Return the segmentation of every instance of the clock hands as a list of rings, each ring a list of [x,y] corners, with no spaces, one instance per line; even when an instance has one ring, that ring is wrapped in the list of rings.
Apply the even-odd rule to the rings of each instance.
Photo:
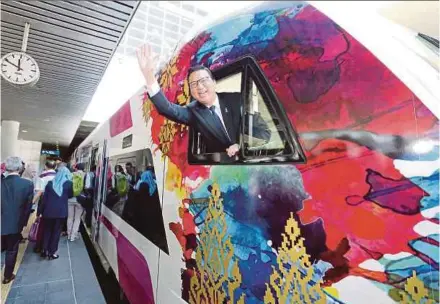
[[[17,67],[18,71],[22,70],[20,67],[20,59],[19,61],[19,65],[18,66],[15,64],[11,62],[6,58],[5,61],[12,65],[13,66]]]
[[[21,52],[12,52],[3,56],[0,61],[1,69],[1,77],[7,81],[13,84],[18,85],[33,85],[38,82],[39,76],[39,69],[37,64],[33,58],[25,53]]]
[[[5,61],[14,66],[18,68],[19,67],[15,64],[11,62],[6,58]]]

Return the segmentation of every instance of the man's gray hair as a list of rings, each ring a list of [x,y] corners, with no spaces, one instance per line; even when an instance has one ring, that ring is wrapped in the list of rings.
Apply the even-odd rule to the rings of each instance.
[[[8,157],[5,162],[5,167],[6,171],[11,172],[17,172],[21,170],[22,168],[22,161],[20,157],[12,156],[13,157]]]

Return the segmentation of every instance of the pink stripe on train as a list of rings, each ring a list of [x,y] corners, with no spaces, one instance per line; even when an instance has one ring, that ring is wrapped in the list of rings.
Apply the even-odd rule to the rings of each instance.
[[[130,105],[130,100],[128,100],[110,119],[110,136],[113,137],[130,128],[134,125],[133,124]]]
[[[131,304],[154,304],[154,296],[150,273],[148,264],[144,257],[114,225],[105,217],[101,216],[100,220],[103,223],[116,239],[119,280],[121,286],[124,292]]]

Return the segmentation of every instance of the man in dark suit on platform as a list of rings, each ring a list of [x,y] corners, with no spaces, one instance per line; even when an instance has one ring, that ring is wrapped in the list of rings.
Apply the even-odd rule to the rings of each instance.
[[[27,218],[27,214],[31,207],[33,196],[33,183],[20,177],[19,173],[22,167],[21,159],[18,157],[10,157],[6,159],[6,170],[8,174],[1,182],[1,227],[2,251],[6,249],[5,260],[5,267],[3,284],[7,284],[15,278],[13,272],[15,265],[21,236],[21,232],[25,224]]]
[[[148,95],[160,114],[173,121],[194,127],[200,132],[207,148],[207,153],[220,152],[227,152],[230,157],[236,155],[240,149],[239,143],[243,101],[242,102],[241,93],[216,93],[215,88],[216,82],[210,70],[203,66],[195,66],[190,68],[188,75],[188,81],[191,95],[194,100],[188,106],[182,106],[169,102],[161,90],[154,74],[155,62],[150,45],[144,45],[137,52],[139,65],[145,79]],[[253,124],[252,133],[254,137],[262,139],[266,141],[270,139],[271,133],[265,121],[258,114],[253,116]]]

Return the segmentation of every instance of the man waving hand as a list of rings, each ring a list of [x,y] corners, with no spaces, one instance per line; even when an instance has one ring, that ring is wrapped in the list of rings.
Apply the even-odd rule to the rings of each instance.
[[[242,114],[242,107],[243,103],[241,93],[216,93],[216,82],[210,70],[206,67],[199,65],[190,68],[188,74],[188,80],[192,102],[186,106],[182,106],[169,102],[160,88],[154,74],[156,63],[155,57],[149,45],[143,45],[137,52],[138,62],[142,73],[145,79],[148,95],[160,114],[173,121],[191,126],[201,133],[204,142],[208,153],[221,152],[226,152],[231,157],[237,154],[240,149],[239,143]],[[271,133],[265,121],[258,115],[254,115],[252,135],[266,141],[270,139]]]

